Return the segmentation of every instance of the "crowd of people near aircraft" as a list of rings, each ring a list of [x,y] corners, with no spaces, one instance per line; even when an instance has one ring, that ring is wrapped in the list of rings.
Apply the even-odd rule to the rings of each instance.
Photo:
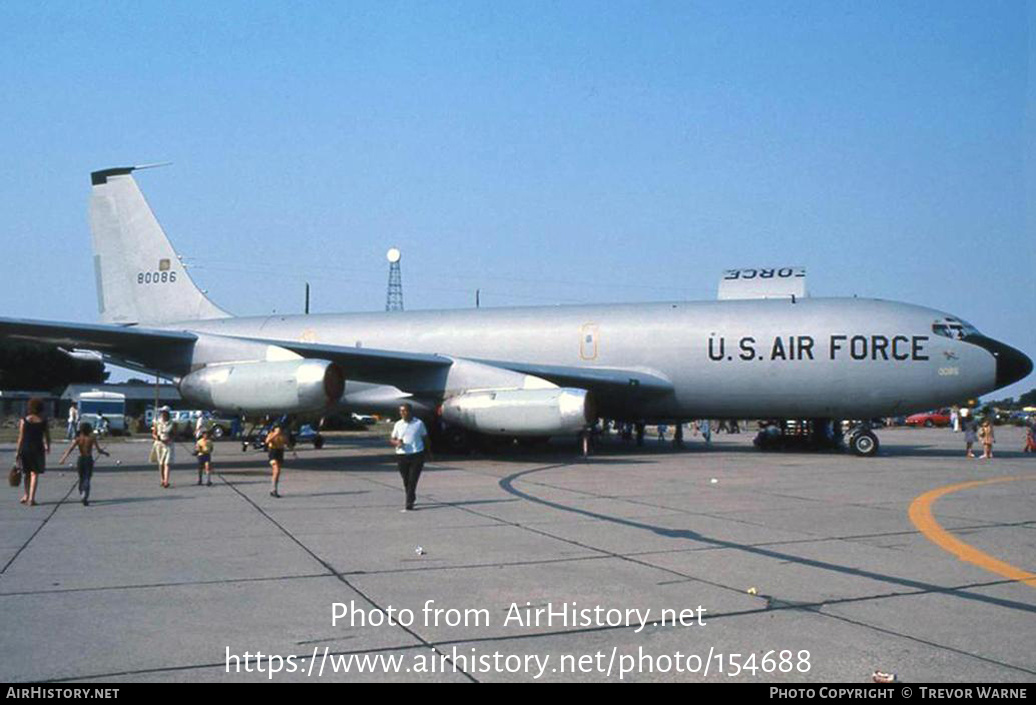
[[[913,425],[944,426],[963,437],[966,458],[993,459],[997,424],[1010,423],[1026,427],[1022,451],[1036,454],[1036,412],[1027,411],[1007,417],[991,407],[979,409],[964,405],[917,415]],[[35,507],[40,476],[44,474],[51,449],[50,422],[43,413],[44,405],[41,399],[29,399],[25,416],[19,422],[14,464],[9,477],[11,486],[25,486],[20,503]],[[99,441],[107,434],[105,427],[80,420],[74,404],[69,414],[66,435],[69,443],[58,464],[62,465],[75,452],[78,477],[78,488],[82,503],[88,506],[95,456],[109,455]],[[780,445],[816,445],[818,441],[836,441],[846,429],[845,425],[823,420],[809,421],[764,420],[758,422],[754,445],[765,448]],[[191,450],[197,469],[197,485],[212,486],[216,437],[239,440],[246,435],[244,417],[232,417],[229,432],[214,434],[218,416],[211,412],[186,412],[180,419],[194,419],[189,437],[193,443]],[[254,424],[241,448],[245,450],[250,446],[266,451],[271,467],[271,497],[279,498],[286,450],[293,450],[299,438],[288,415]],[[172,422],[174,410],[163,406],[149,428],[153,442],[148,460],[158,467],[161,488],[172,487],[171,472],[175,462],[178,433],[188,430]],[[682,445],[688,436],[710,445],[714,434],[738,434],[752,426],[748,421],[703,419],[677,424],[658,424],[654,427],[656,442]],[[419,420],[411,418],[406,404],[400,408],[401,420],[396,422],[390,443],[398,449],[419,447],[420,461],[414,474],[412,458],[398,458],[408,500],[407,508],[412,508],[414,491],[429,439],[422,423],[418,428],[416,445],[411,431],[406,444],[399,440]],[[642,423],[605,420],[595,424],[584,436],[589,450],[604,437],[614,436],[627,444],[645,445],[648,438],[648,426]],[[874,419],[874,425],[897,425],[897,419]],[[365,420],[376,421],[375,417],[361,417]]]

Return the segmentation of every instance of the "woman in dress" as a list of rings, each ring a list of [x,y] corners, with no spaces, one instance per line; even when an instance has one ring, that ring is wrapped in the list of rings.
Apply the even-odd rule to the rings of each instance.
[[[174,429],[168,409],[163,409],[160,413],[158,420],[156,420],[152,429],[152,434],[154,441],[152,454],[159,466],[161,487],[170,488],[170,466],[174,459]]]
[[[992,448],[995,441],[995,436],[992,421],[988,416],[983,422],[978,432],[979,438],[983,445],[983,459],[989,459],[993,458]]]
[[[42,415],[43,401],[38,398],[31,398],[27,405],[27,415],[20,421],[16,454],[22,469],[25,491],[20,502],[32,506],[37,506],[36,497],[38,485],[38,476],[44,474],[46,456],[50,451],[50,438],[47,421]]]

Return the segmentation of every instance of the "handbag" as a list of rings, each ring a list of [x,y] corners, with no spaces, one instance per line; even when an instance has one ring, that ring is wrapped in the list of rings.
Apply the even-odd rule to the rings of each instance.
[[[22,471],[20,465],[16,462],[12,467],[9,473],[8,479],[10,487],[20,487],[22,479],[21,475]]]

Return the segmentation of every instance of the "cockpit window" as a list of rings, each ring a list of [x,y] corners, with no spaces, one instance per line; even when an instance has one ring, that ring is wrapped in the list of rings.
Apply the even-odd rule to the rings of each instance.
[[[977,335],[978,331],[975,327],[968,323],[958,319],[948,317],[943,319],[937,320],[932,324],[932,330],[935,334],[952,339],[959,340],[971,335]]]

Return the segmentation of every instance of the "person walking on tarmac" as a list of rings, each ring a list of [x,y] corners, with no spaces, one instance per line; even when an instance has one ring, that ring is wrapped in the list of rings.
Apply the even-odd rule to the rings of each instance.
[[[995,442],[995,434],[992,420],[990,416],[986,416],[978,430],[978,435],[979,439],[983,445],[983,452],[982,459],[989,459],[993,458],[993,446]]]
[[[421,420],[413,416],[411,404],[403,404],[399,409],[401,418],[396,423],[391,434],[390,443],[396,450],[398,468],[402,478],[406,495],[404,512],[413,511],[416,498],[416,487],[426,459],[426,445],[429,439],[426,427]],[[429,458],[431,453],[429,448],[427,452]]]
[[[159,417],[155,420],[152,430],[153,444],[151,454],[152,461],[157,462],[160,472],[160,483],[163,488],[171,488],[170,477],[170,468],[175,458],[174,434],[175,428],[170,419],[169,409],[164,407],[160,410]]]
[[[272,487],[269,496],[280,499],[279,488],[279,480],[284,460],[284,451],[288,444],[289,439],[280,422],[277,422],[265,439],[265,443],[268,453],[269,462],[272,469]]]
[[[964,438],[966,446],[966,458],[974,458],[973,446],[978,440],[977,423],[970,409],[966,407],[961,409],[960,413],[961,419],[961,426],[964,434]]]
[[[24,479],[25,492],[19,502],[32,506],[37,506],[36,497],[39,476],[45,473],[46,456],[50,451],[50,437],[47,420],[43,415],[44,402],[38,398],[31,398],[27,404],[27,415],[20,421],[16,449],[16,458],[20,465]]]
[[[84,422],[80,427],[76,436],[72,441],[58,463],[62,465],[74,449],[78,449],[79,453],[77,467],[79,481],[78,486],[79,492],[82,496],[82,502],[83,506],[89,506],[89,499],[94,463],[93,451],[96,449],[99,455],[109,456],[108,452],[101,447],[90,423]]]
[[[195,445],[195,454],[197,459],[198,469],[198,479],[197,483],[199,486],[203,484],[203,473],[206,480],[206,485],[210,487],[213,485],[211,478],[211,460],[213,448],[213,444],[208,430],[202,430],[198,439]]]
[[[74,439],[77,435],[79,423],[79,413],[77,404],[74,401],[69,408],[67,428],[66,431],[66,438],[70,440]]]

